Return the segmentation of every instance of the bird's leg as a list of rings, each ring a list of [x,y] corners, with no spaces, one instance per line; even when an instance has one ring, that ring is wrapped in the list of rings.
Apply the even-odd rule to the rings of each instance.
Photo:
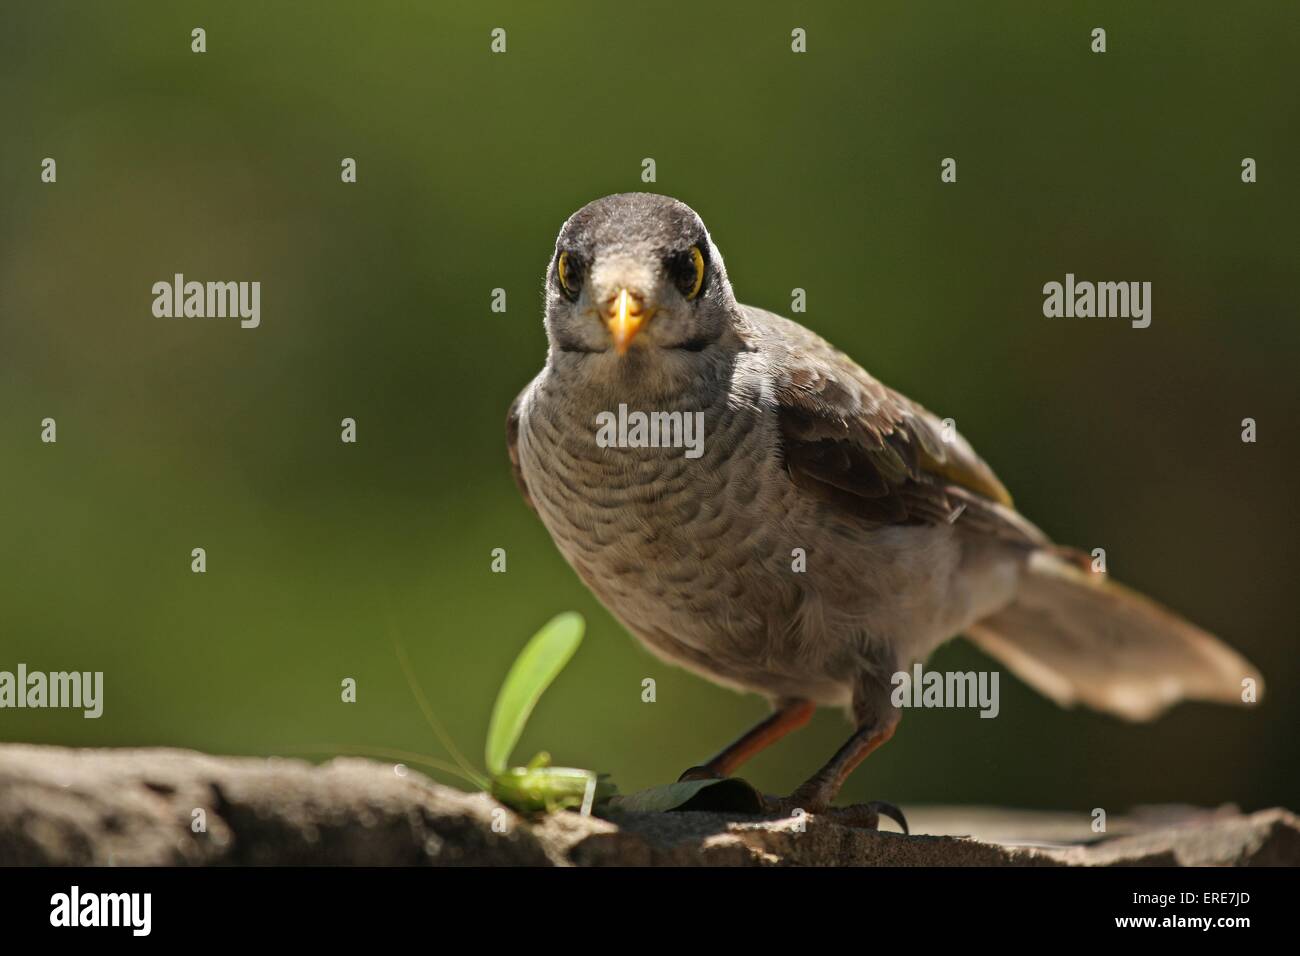
[[[811,701],[799,699],[779,701],[773,713],[752,728],[703,765],[690,768],[681,775],[679,781],[728,777],[745,762],[764,749],[807,723],[816,707]]]
[[[897,708],[881,704],[878,697],[860,695],[855,698],[854,707],[858,728],[828,762],[787,798],[764,798],[765,810],[774,815],[787,816],[799,811],[809,814],[824,815],[849,825],[876,829],[881,814],[895,821],[908,833],[908,827],[902,812],[891,804],[880,801],[839,808],[830,806],[851,772],[869,755],[892,737],[901,718],[901,713]]]

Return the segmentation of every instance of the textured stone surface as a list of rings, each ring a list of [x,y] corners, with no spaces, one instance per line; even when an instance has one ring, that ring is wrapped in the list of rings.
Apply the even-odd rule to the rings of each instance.
[[[408,769],[401,776],[392,765],[346,757],[318,767],[299,760],[212,756],[181,750],[83,750],[3,744],[0,748],[0,864],[182,865],[275,864],[432,865],[1128,865],[1294,865],[1300,862],[1300,820],[1281,808],[1243,815],[1234,809],[1151,808],[1109,821],[1107,835],[1093,834],[1088,816],[964,807],[907,808],[917,836],[858,831],[810,816],[802,833],[794,823],[714,813],[623,814],[607,820],[566,813],[529,822],[486,797],[443,787]],[[195,810],[203,811],[207,832],[194,832]],[[505,821],[505,832],[494,832],[493,821]]]

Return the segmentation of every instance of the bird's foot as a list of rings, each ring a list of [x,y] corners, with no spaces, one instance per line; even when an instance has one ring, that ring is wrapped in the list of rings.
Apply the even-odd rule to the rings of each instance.
[[[856,828],[874,830],[879,830],[879,818],[883,816],[894,821],[902,830],[904,834],[910,833],[906,818],[900,809],[891,803],[879,801],[843,806],[831,806],[815,794],[796,792],[784,797],[763,796],[763,815],[786,819],[798,815],[812,816]]]
[[[777,818],[788,818],[798,814],[817,817],[855,828],[879,830],[879,818],[883,816],[895,822],[906,835],[911,832],[902,810],[890,802],[876,801],[839,807],[831,805],[825,788],[819,781],[798,789],[787,797],[777,797],[765,794],[758,794],[761,815]],[[678,782],[698,780],[718,780],[729,779],[708,765],[690,767],[678,777]],[[745,784],[746,791],[753,789]]]

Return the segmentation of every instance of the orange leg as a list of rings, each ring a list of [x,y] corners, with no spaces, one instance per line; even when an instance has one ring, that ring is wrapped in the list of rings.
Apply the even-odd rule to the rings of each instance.
[[[704,765],[687,770],[679,779],[688,780],[730,776],[744,763],[764,749],[778,741],[791,732],[807,724],[816,706],[808,700],[791,700],[780,702],[774,712],[735,741],[726,747]]]
[[[835,798],[850,774],[869,755],[892,738],[899,722],[896,716],[882,727],[867,727],[856,732],[825,765],[796,791],[796,796],[801,795],[805,798],[809,812],[828,807]]]
[[[849,825],[876,829],[879,814],[892,818],[907,834],[908,828],[905,817],[895,805],[881,801],[845,807],[831,806],[850,773],[868,756],[892,737],[899,721],[899,711],[893,710],[881,721],[868,723],[855,732],[827,763],[788,797],[766,800],[767,811],[779,815],[787,815],[797,810],[807,813],[823,815]]]

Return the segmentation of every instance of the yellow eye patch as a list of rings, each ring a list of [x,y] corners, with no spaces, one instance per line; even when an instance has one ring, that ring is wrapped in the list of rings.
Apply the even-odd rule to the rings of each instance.
[[[688,300],[695,298],[699,293],[703,283],[705,271],[704,260],[702,253],[698,246],[691,246],[690,253],[694,269],[694,279],[690,290],[686,296]]]
[[[568,251],[560,253],[557,266],[558,276],[561,284],[567,291],[573,291],[569,286],[567,273],[568,255]]]

